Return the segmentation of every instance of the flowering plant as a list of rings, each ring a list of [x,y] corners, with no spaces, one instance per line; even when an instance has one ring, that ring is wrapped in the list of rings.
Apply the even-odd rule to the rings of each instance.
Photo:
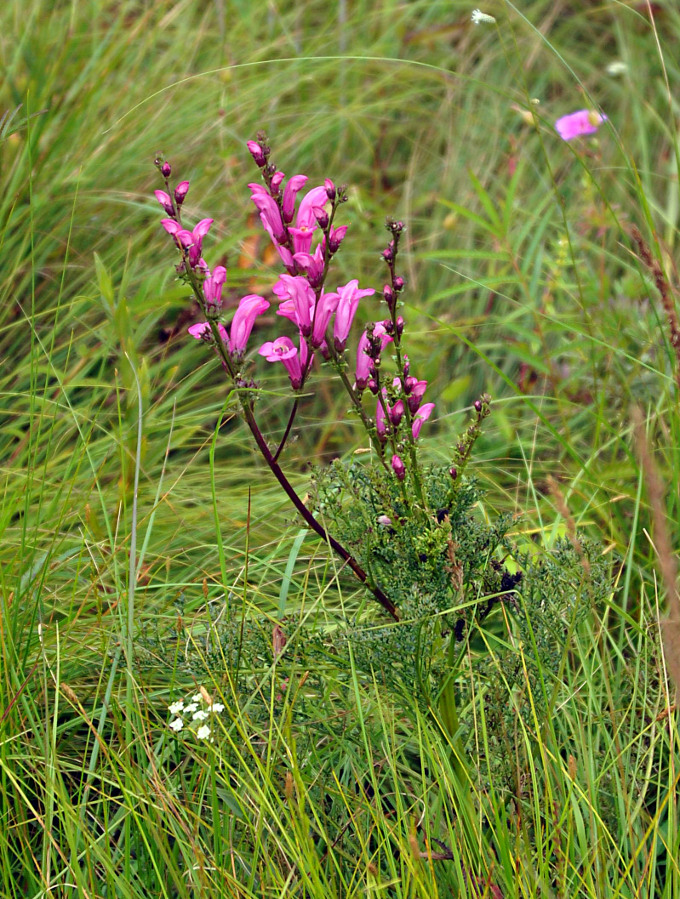
[[[368,590],[386,616],[366,629],[358,616],[348,629],[356,657],[372,669],[381,668],[386,680],[407,685],[435,709],[452,740],[459,732],[455,677],[474,636],[496,607],[503,604],[505,616],[496,616],[496,627],[507,628],[514,617],[519,634],[531,599],[544,596],[539,582],[548,583],[547,570],[511,545],[507,534],[512,520],[508,515],[490,523],[474,511],[480,493],[464,472],[491,405],[486,393],[474,402],[471,421],[454,444],[448,463],[428,466],[421,459],[420,437],[436,406],[426,398],[428,383],[414,372],[404,346],[406,323],[401,312],[405,283],[397,268],[404,223],[388,219],[389,240],[381,255],[388,273],[381,294],[385,312],[365,326],[353,351],[350,347],[351,328],[360,304],[375,296],[374,288],[360,286],[357,278],[328,290],[333,260],[343,244],[349,226],[336,221],[347,198],[346,190],[329,179],[307,191],[306,175],[285,176],[270,160],[271,151],[263,133],[247,145],[263,181],[250,184],[251,198],[283,266],[268,298],[252,293],[241,298],[230,323],[225,320],[221,294],[228,275],[223,265],[211,269],[203,257],[203,243],[213,219],[203,219],[190,230],[182,222],[182,207],[189,185],[185,180],[171,191],[169,162],[156,160],[166,186],[155,194],[167,217],[160,221],[181,255],[177,273],[190,287],[206,319],[188,330],[214,352],[231,383],[245,421],[265,462],[308,527],[324,540]],[[317,373],[316,361],[324,361],[335,372],[370,443],[371,451],[316,471],[310,502],[301,499],[280,463],[298,413],[303,394]],[[257,388],[249,372],[256,357],[285,366],[291,389],[291,410],[280,442],[271,446],[256,419]],[[551,618],[579,608],[585,573],[594,571],[594,563],[582,564],[583,548],[561,547],[556,566],[565,572],[551,598]],[[274,303],[289,332],[260,343],[255,355],[247,350],[258,317]],[[546,617],[544,644],[532,630],[532,638],[552,658],[556,658],[554,625]],[[496,654],[515,652],[503,641],[496,643]],[[527,667],[506,665],[520,678]],[[528,591],[526,608],[521,604],[522,590]],[[180,728],[180,715],[169,727]],[[488,634],[478,642],[489,647]],[[547,607],[542,598],[536,608]]]

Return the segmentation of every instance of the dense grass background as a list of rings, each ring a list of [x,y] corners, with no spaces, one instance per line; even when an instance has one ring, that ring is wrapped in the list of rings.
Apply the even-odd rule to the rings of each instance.
[[[641,407],[649,445],[664,482],[671,540],[677,547],[680,419],[666,316],[627,232],[636,223],[675,284],[678,231],[678,11],[673,3],[647,3],[488,2],[498,26],[472,26],[469,6],[458,0],[274,3],[30,1],[5,3],[0,14],[0,235],[1,676],[0,797],[6,826],[0,838],[1,893],[9,896],[676,896],[679,888],[676,713],[657,633],[664,592],[659,585],[645,481],[631,438],[631,405]],[[326,550],[301,529],[254,454],[212,358],[184,335],[189,311],[153,196],[155,154],[165,152],[179,177],[191,179],[188,215],[214,217],[209,259],[227,259],[231,300],[269,283],[271,262],[253,221],[246,184],[255,175],[244,142],[265,127],[281,169],[349,184],[351,229],[338,261],[338,284],[353,276],[378,287],[386,214],[408,222],[406,266],[410,355],[439,398],[428,442],[432,458],[445,459],[473,399],[487,389],[496,403],[473,465],[486,487],[485,510],[518,512],[517,538],[549,546],[564,529],[564,510],[545,480],[556,477],[572,519],[610,554],[617,590],[572,639],[558,708],[551,720],[519,724],[508,745],[516,775],[514,792],[490,777],[461,785],[444,735],[422,710],[357,672],[350,659],[319,658],[310,674],[293,649],[274,665],[269,645],[276,617],[288,612],[323,631],[337,624],[337,592]],[[303,485],[308,458],[327,460],[355,446],[342,395],[329,385],[307,401],[289,464]],[[227,702],[223,733],[214,747],[176,740],[167,730],[167,704],[202,684]],[[558,115],[593,105],[609,116],[595,138],[565,145],[552,129]],[[260,366],[260,415],[279,433],[289,408],[281,373]],[[219,627],[250,618],[238,677],[220,655]],[[467,737],[469,753],[485,756],[483,714]],[[276,336],[273,316],[261,333]]]

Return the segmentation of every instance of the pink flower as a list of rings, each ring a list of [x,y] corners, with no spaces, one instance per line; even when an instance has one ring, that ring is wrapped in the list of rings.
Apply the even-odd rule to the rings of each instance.
[[[289,179],[284,190],[282,202],[282,209],[283,219],[286,224],[290,224],[293,219],[295,211],[296,196],[300,189],[306,184],[308,177],[303,175],[295,175]]]
[[[555,123],[555,127],[561,138],[567,141],[579,136],[592,134],[596,132],[600,124],[608,118],[595,111],[583,109],[564,116],[558,119]]]
[[[389,406],[386,397],[386,392],[384,389],[382,399],[378,396],[376,410],[376,429],[381,442],[385,442],[388,430],[387,425],[387,418],[386,411],[389,412]]]
[[[329,250],[332,255],[337,252],[346,234],[348,226],[344,225],[336,228],[332,226],[329,236]]]
[[[298,356],[298,351],[291,339],[283,335],[272,342],[268,342],[262,345],[258,352],[270,362],[281,361],[287,369],[293,389],[298,389],[302,383],[302,372],[307,360],[306,343],[302,343],[303,352],[302,359]]]
[[[326,330],[331,316],[337,307],[339,298],[337,293],[333,292],[323,293],[316,304],[313,315],[313,325],[311,337],[311,345],[316,348],[320,347],[324,340]]]
[[[175,189],[174,194],[175,200],[178,205],[182,205],[187,194],[189,187],[189,181],[183,181],[178,184]]]
[[[303,198],[300,205],[296,219],[296,227],[314,230],[317,226],[317,221],[314,212],[314,207],[323,207],[328,200],[328,197],[325,186],[318,186],[309,191]]]
[[[203,286],[204,295],[207,306],[221,307],[221,298],[222,288],[226,281],[226,268],[223,266],[217,266],[212,274],[205,279]]]
[[[321,282],[323,275],[324,266],[323,249],[320,243],[316,249],[313,255],[305,252],[297,252],[292,256],[298,270],[304,272],[305,276],[312,287],[318,286]]]
[[[373,288],[358,289],[358,280],[349,281],[345,286],[338,288],[339,300],[334,325],[334,342],[335,348],[339,353],[344,351],[354,317],[356,313],[360,299],[374,294],[375,292]]]
[[[304,337],[310,336],[312,329],[312,320],[311,316],[315,301],[315,294],[305,277],[283,274],[273,288],[273,292],[283,301],[292,301],[295,312],[294,319]],[[290,317],[288,313],[291,307],[286,307],[286,312],[279,312],[286,317]]]
[[[240,355],[244,352],[257,316],[265,312],[271,304],[260,295],[247,295],[241,299],[230,326],[230,334],[228,344],[231,353]]]
[[[247,147],[253,158],[257,166],[261,168],[265,166],[266,162],[266,157],[259,143],[251,140],[252,141],[247,141]]]
[[[414,440],[418,439],[423,423],[430,417],[435,405],[434,403],[426,403],[416,413],[413,419],[412,428],[412,435]]]
[[[197,339],[212,340],[212,331],[209,322],[201,322],[190,326],[188,329],[188,333],[193,337]],[[223,342],[228,346],[228,335],[226,329],[223,324],[218,324],[218,329]]]
[[[161,206],[168,215],[174,215],[175,212],[171,198],[167,192],[160,190],[156,190],[154,193],[156,198]]]
[[[416,413],[420,405],[427,386],[427,381],[420,381],[413,377],[407,377],[405,382],[406,391],[408,395],[407,401],[409,409],[412,414]]]
[[[193,269],[197,266],[201,258],[202,240],[208,232],[214,220],[212,219],[203,219],[190,231],[185,229],[177,230],[173,235],[179,244],[185,249],[189,251],[189,264]],[[163,219],[161,223],[169,233],[173,233],[165,222],[169,221]]]
[[[251,190],[251,199],[259,212],[262,223],[265,229],[269,234],[275,244],[285,242],[286,238],[286,232],[277,203],[262,185],[254,183],[248,185]]]
[[[398,480],[403,481],[405,477],[405,466],[402,459],[396,454],[394,454],[391,460],[391,464],[394,472]]]

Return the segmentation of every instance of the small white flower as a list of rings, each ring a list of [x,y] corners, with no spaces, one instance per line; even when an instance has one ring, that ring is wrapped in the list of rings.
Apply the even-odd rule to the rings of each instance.
[[[191,703],[185,707],[184,711],[188,714],[190,714],[194,712],[198,709],[198,702],[193,702]]]
[[[203,725],[197,730],[196,735],[199,740],[204,740],[209,738],[211,733],[210,727],[207,725]]]
[[[626,74],[628,70],[628,66],[624,61],[617,60],[610,63],[606,66],[606,71],[608,75],[615,76]]]
[[[184,704],[182,700],[180,700],[173,703],[168,707],[168,711],[169,711],[171,715],[177,715],[181,713],[184,708]]]
[[[221,713],[225,708],[224,704],[218,702],[214,702],[210,707],[210,711],[214,713]]]
[[[183,728],[184,724],[181,718],[176,718],[170,722],[168,726],[175,731],[178,732]]]
[[[197,721],[201,721],[206,719],[209,717],[209,713],[207,711],[199,710],[192,715],[192,720]]]
[[[496,24],[496,19],[492,16],[484,13],[478,9],[474,9],[471,16],[471,21],[476,25],[481,23],[492,24]]]
[[[201,693],[200,692],[196,694],[195,694],[191,697],[191,701],[194,703],[200,702],[202,698],[203,698]]]

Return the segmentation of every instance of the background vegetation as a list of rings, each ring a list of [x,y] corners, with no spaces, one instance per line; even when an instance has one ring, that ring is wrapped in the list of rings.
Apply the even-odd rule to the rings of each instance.
[[[488,2],[498,25],[473,25],[461,0],[341,0],[337,3],[155,2],[11,0],[0,10],[0,238],[0,563],[2,670],[0,677],[0,892],[9,897],[339,896],[672,897],[680,891],[676,710],[657,631],[664,595],[656,574],[655,530],[665,510],[672,546],[678,546],[680,441],[675,357],[664,308],[629,235],[636,224],[674,284],[678,233],[678,60],[671,48],[680,28],[674,3]],[[410,351],[439,400],[428,440],[433,459],[445,460],[475,398],[486,389],[495,402],[471,467],[486,489],[481,510],[517,514],[514,536],[526,546],[550,547],[573,526],[601,543],[617,588],[575,628],[559,661],[561,691],[552,715],[515,719],[500,750],[489,745],[485,703],[471,699],[463,738],[480,771],[462,783],[446,736],[422,707],[328,650],[324,638],[358,602],[351,583],[337,582],[325,547],[304,532],[253,452],[212,357],[184,334],[193,317],[158,220],[154,156],[163,151],[190,184],[189,215],[214,217],[210,257],[227,259],[231,300],[267,285],[272,263],[252,215],[246,185],[255,173],[244,142],[265,127],[281,168],[349,184],[351,224],[337,275],[380,287],[385,215],[405,219]],[[304,484],[308,459],[326,461],[355,448],[342,394],[330,385],[305,404],[289,461]],[[167,706],[202,686],[226,705],[213,745],[169,731]],[[553,131],[557,116],[594,105],[609,116],[595,137],[567,145]],[[258,374],[272,437],[285,425],[289,402],[280,373],[262,365]],[[632,440],[631,407],[640,408],[648,455],[645,474]],[[667,488],[650,513],[646,482],[653,463]],[[277,624],[286,630],[287,650],[275,659],[271,636]],[[509,686],[498,671],[498,704],[512,707]],[[320,637],[313,645],[295,640],[302,624]],[[263,340],[276,336],[274,317],[263,324]],[[504,771],[480,763],[504,757]]]

